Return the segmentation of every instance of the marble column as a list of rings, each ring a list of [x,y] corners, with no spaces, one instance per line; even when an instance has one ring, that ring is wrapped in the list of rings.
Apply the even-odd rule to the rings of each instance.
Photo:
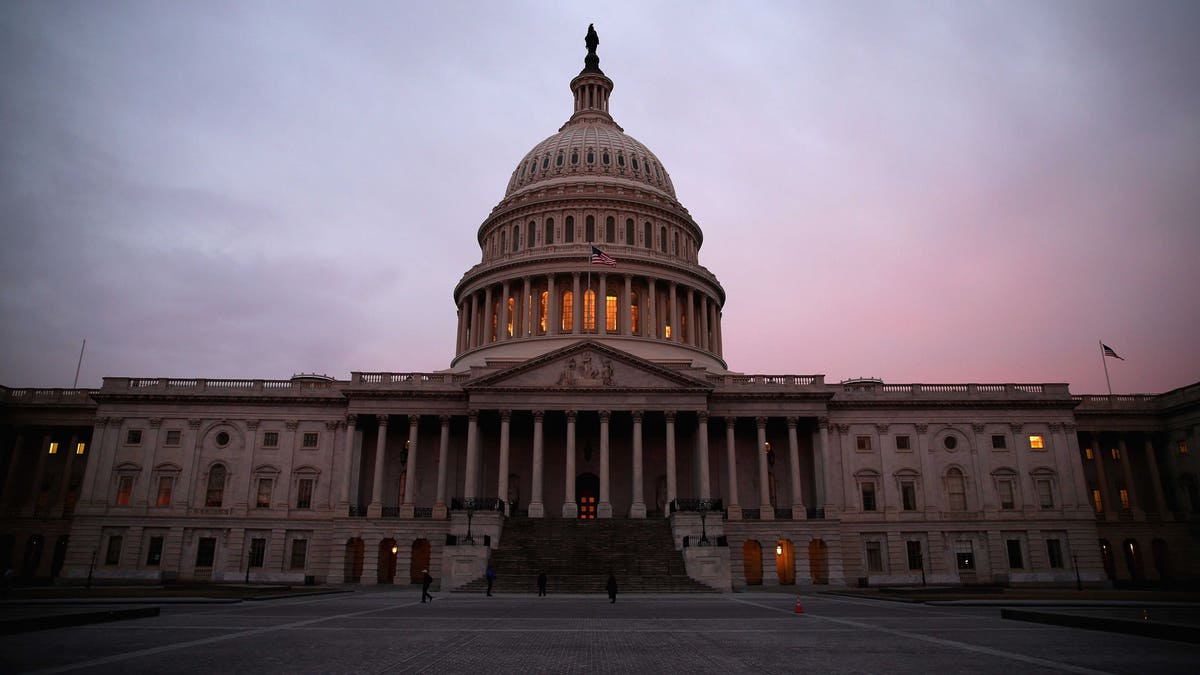
[[[631,481],[632,497],[629,518],[645,518],[647,514],[644,499],[643,454],[643,421],[644,413],[640,410],[633,410],[632,415],[633,424]]]
[[[648,281],[648,287],[646,311],[643,320],[644,326],[643,335],[653,338],[659,336],[658,327],[658,307],[659,303],[656,296],[656,281],[652,276]]]
[[[557,299],[556,275],[553,273],[546,274],[547,290],[546,329],[545,335],[553,335],[561,333],[561,323],[559,319],[560,312]],[[504,498],[503,494],[500,498]]]
[[[742,513],[738,498],[738,482],[735,433],[736,429],[736,417],[728,416],[724,418],[726,433],[728,479],[728,502],[726,506],[728,520],[740,520]]]
[[[1147,437],[1144,441],[1144,447],[1149,475],[1153,489],[1159,518],[1165,519],[1170,512],[1167,506],[1165,495],[1161,481],[1156,459],[1154,445],[1152,439]]]
[[[693,346],[698,346],[697,335],[697,325],[694,298],[695,294],[693,288],[688,286],[686,296],[686,308],[687,312],[686,327],[686,344]]]
[[[0,516],[4,516],[4,510],[11,505],[22,457],[21,450],[24,443],[25,431],[19,430],[14,440],[4,485],[3,493],[0,497]],[[107,422],[107,418],[100,418],[96,420],[94,428],[102,434]],[[99,434],[94,433],[94,437]]]
[[[575,271],[572,275],[573,291],[572,314],[572,335],[579,335],[582,331],[582,311],[584,303],[584,299],[581,294],[580,283],[580,273]]]
[[[479,345],[481,342],[480,334],[481,335],[478,318],[479,314],[478,307],[479,304],[477,292],[472,291],[470,295],[471,309],[470,320],[468,328],[468,341],[467,348],[469,349]]]
[[[368,506],[368,518],[378,518],[381,514],[382,506],[381,495],[383,487],[383,476],[387,437],[388,415],[377,415],[378,426],[371,501]]]
[[[523,278],[523,286],[524,290],[521,303],[521,328],[519,335],[523,337],[530,335],[534,332],[532,325],[534,321],[534,311],[531,311],[531,306],[536,307],[537,303],[533,302],[531,296],[531,279],[528,275]]]
[[[625,335],[632,335],[632,274],[624,274],[625,283],[624,288],[623,298],[619,305],[621,309],[622,316],[620,330],[620,334]]]
[[[406,465],[405,470],[405,493],[399,516],[405,518],[413,518],[415,514],[415,490],[418,461],[418,435],[420,415],[408,415],[409,432]]]
[[[773,506],[770,502],[769,483],[769,472],[765,430],[767,422],[767,417],[756,417],[757,435],[757,451],[759,463],[759,496],[760,520],[774,520]]]
[[[508,501],[508,485],[511,418],[511,410],[500,410],[501,423],[497,491],[498,498],[504,501],[504,514],[512,515]]]
[[[141,460],[141,473],[135,480],[136,486],[131,504],[136,507],[147,508],[149,501],[150,483],[152,478],[155,454],[158,447],[163,418],[151,418],[149,422],[150,432],[143,437]],[[238,479],[250,482],[249,476],[252,470],[252,466],[254,439],[254,433],[252,429],[247,435],[246,442],[246,448],[240,468],[241,475]],[[257,429],[257,421],[253,421],[252,426]]]
[[[806,518],[806,511],[803,499],[801,477],[799,462],[798,439],[797,429],[798,421],[797,417],[786,417],[788,431],[789,451],[789,458],[792,487],[792,519],[797,520]]]
[[[478,410],[468,410],[468,428],[466,462],[464,481],[464,498],[477,498],[476,482],[479,454],[479,447]]]
[[[342,516],[348,515],[346,508],[350,505],[351,491],[351,484],[353,472],[352,460],[356,429],[356,416],[352,414],[346,414],[346,431],[343,452],[346,462],[343,471],[341,491],[339,502],[339,511],[342,511]]]
[[[493,323],[494,311],[493,294],[492,285],[490,284],[485,287],[485,295],[483,323],[484,337],[482,341],[483,346],[489,344],[496,339],[496,327]]]
[[[607,333],[607,320],[608,316],[607,303],[607,274],[603,272],[599,273],[599,291],[597,297],[597,310],[596,312],[597,320],[596,333],[602,335]]]
[[[439,415],[440,429],[439,450],[437,476],[436,499],[433,510],[433,518],[438,519],[443,519],[447,517],[448,513],[446,498],[448,457],[450,433],[450,415]]]
[[[613,513],[610,495],[610,458],[609,437],[611,412],[607,410],[600,410],[599,414],[600,422],[600,484],[599,499],[597,507],[597,518],[611,518]]]
[[[59,484],[57,492],[54,496],[53,506],[63,506],[62,513],[67,516],[71,512],[66,509],[67,498],[69,490],[73,465],[76,455],[76,447],[78,443],[78,436],[73,434],[66,452],[68,453],[66,459],[65,468]],[[148,475],[150,476],[154,475],[152,471]],[[148,476],[147,481],[151,480]]]
[[[699,498],[706,500],[711,498],[708,434],[708,413],[701,410],[698,414],[698,424],[697,439],[699,459]]]
[[[52,441],[52,435],[49,433],[44,434],[40,449],[29,496],[32,500],[27,500],[29,509],[36,509],[40,497],[47,459],[49,455],[49,448]]]
[[[702,293],[700,296],[700,305],[699,309],[700,325],[698,347],[711,351],[709,332],[709,301],[707,295]]]
[[[815,507],[823,509],[827,517],[831,516],[828,501],[827,478],[825,468],[825,463],[829,446],[829,419],[821,416],[818,420],[818,432],[815,438],[816,444],[814,451],[814,484],[816,495]]]
[[[543,500],[544,443],[543,431],[544,411],[536,410],[533,413],[534,422],[532,464],[532,492],[529,505],[529,518],[545,518],[545,510]]]
[[[671,334],[669,339],[673,342],[680,342],[680,337],[681,333],[679,323],[679,315],[677,299],[677,284],[672,282],[669,287],[669,319]]]
[[[508,328],[509,323],[511,319],[508,300],[511,294],[510,289],[509,280],[505,279],[502,285],[502,296],[500,300],[500,315],[498,329],[500,340],[507,340],[511,338]]]
[[[669,517],[672,504],[676,498],[677,494],[676,486],[677,482],[676,469],[675,424],[676,412],[667,410],[664,414],[666,426],[666,438],[667,488],[666,506],[664,515]]]
[[[578,506],[576,502],[575,486],[576,472],[576,424],[577,412],[569,409],[566,413],[566,439],[565,464],[564,491],[565,498],[562,508],[562,518],[567,519],[574,519],[578,517]]]

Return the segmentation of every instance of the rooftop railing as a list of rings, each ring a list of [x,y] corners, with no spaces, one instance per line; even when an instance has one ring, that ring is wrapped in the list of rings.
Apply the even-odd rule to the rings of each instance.
[[[338,388],[339,383],[329,380],[303,380],[299,379],[279,380],[244,379],[170,378],[105,378],[102,391],[132,391],[186,393],[218,392],[223,393],[273,393],[330,390]]]
[[[16,404],[30,403],[43,404],[87,404],[92,403],[90,396],[98,391],[94,389],[65,388],[10,388],[0,386],[0,400]]]

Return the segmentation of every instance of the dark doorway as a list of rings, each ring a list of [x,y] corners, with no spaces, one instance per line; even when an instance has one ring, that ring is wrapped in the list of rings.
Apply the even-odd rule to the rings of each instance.
[[[591,520],[596,518],[600,480],[597,475],[590,473],[583,473],[577,477],[575,486],[579,520]]]
[[[21,567],[21,576],[28,579],[34,577],[39,566],[44,547],[44,536],[36,534],[31,536],[27,541]]]
[[[431,548],[429,540],[425,539],[418,539],[413,541],[412,548],[410,568],[410,582],[414,584],[422,583],[425,571],[430,568]]]
[[[390,538],[381,540],[379,547],[379,552],[377,582],[381,584],[390,584],[394,582],[396,572],[398,547],[395,540]]]
[[[355,537],[347,540],[345,548],[344,573],[344,583],[360,583],[364,564],[364,559],[365,547],[362,539]]]
[[[1155,538],[1151,543],[1151,548],[1154,560],[1154,565],[1160,582],[1169,582],[1171,579],[1171,572],[1167,542],[1163,539],[1159,538]]]
[[[61,571],[64,565],[69,535],[60,535],[57,540],[53,554],[50,572],[51,579],[57,578]]]
[[[744,577],[748,586],[762,585],[762,553],[760,543],[755,540],[746,540],[743,545],[743,557]]]

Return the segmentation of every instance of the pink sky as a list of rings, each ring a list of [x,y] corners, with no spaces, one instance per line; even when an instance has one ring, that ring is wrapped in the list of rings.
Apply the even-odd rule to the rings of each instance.
[[[499,199],[518,160],[570,116],[569,80],[582,66],[587,23],[597,24],[602,69],[615,81],[611,109],[617,122],[664,161],[681,200],[706,233],[700,259],[725,285],[725,357],[731,369],[751,373],[826,374],[829,381],[869,375],[893,382],[1068,382],[1074,392],[1104,393],[1100,338],[1128,360],[1107,362],[1115,392],[1158,392],[1200,381],[1200,302],[1196,291],[1200,236],[1200,6],[1195,3],[1058,2],[796,3],[442,3],[432,7],[401,3],[7,3],[0,7],[0,237],[0,385],[70,387],[82,338],[89,339],[79,385],[98,386],[103,376],[285,378],[297,372],[430,371],[448,367],[455,342],[453,285],[479,257],[474,231]]]

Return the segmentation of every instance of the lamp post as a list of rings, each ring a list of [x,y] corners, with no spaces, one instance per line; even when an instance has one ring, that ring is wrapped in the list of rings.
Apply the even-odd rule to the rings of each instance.
[[[464,544],[474,544],[471,528],[474,506],[475,508],[474,498],[468,498],[464,500],[464,505],[467,511],[468,525],[466,536],[464,538]]]
[[[921,570],[922,586],[926,586],[926,573],[924,563],[924,556],[922,551],[919,555],[919,561]]]
[[[706,534],[706,518],[710,505],[709,500],[705,499],[699,500],[698,509],[702,524],[702,535],[700,541],[699,540],[700,545],[707,545],[709,541]]]
[[[1082,586],[1079,568],[1078,566],[1076,554],[1072,551],[1072,562],[1075,573],[1077,585],[1077,591],[1082,591]]]

